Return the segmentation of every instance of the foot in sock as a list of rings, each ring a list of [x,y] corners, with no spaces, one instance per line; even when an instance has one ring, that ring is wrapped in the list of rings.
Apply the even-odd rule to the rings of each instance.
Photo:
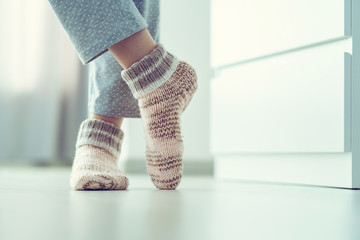
[[[70,187],[75,190],[125,190],[128,186],[128,179],[117,167],[118,160],[120,153],[123,136],[123,131],[113,124],[99,119],[87,119],[81,124],[76,145],[76,151],[70,178]]]
[[[188,105],[197,89],[197,78],[195,70],[187,63],[183,61],[178,61],[176,57],[169,53],[159,44],[151,53],[127,69],[122,72],[122,76],[129,86],[135,98],[138,98],[141,115],[143,120],[146,138],[146,156],[147,170],[155,186],[160,189],[176,189],[180,182],[183,171],[183,142],[181,132],[180,117],[182,113]]]

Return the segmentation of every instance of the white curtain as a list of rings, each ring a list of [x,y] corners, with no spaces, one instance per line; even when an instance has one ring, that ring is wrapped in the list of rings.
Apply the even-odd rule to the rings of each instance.
[[[52,163],[61,160],[70,161],[74,152],[74,145],[79,123],[87,116],[87,79],[84,68],[81,64],[66,35],[47,1],[12,0],[14,1],[0,1],[0,136],[0,162]]]

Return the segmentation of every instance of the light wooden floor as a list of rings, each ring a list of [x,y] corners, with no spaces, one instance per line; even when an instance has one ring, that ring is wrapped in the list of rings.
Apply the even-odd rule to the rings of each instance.
[[[126,191],[74,191],[69,188],[68,180],[71,168],[0,168],[0,240],[34,239],[39,240],[71,239],[122,240],[153,239],[159,240],[194,239],[198,240],[219,239],[224,240],[229,239],[290,240],[295,239],[318,240],[322,239],[333,240],[360,239],[360,191],[353,191],[344,189],[242,182],[218,182],[209,177],[195,177],[185,176],[177,191],[161,191],[155,189],[147,176],[130,175],[130,188]]]

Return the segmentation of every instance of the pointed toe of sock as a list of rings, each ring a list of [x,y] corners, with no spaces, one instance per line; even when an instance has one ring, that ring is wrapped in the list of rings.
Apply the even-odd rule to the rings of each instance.
[[[153,182],[154,186],[160,190],[176,190],[179,185],[181,181],[182,175],[171,175],[175,177],[159,176],[152,175],[150,174],[152,182]]]
[[[156,188],[163,190],[175,190],[180,183],[182,177],[183,169],[183,161],[181,151],[177,151],[175,155],[164,155],[148,150],[146,156],[147,154],[147,171],[152,181]]]
[[[175,190],[179,185],[182,178],[183,168],[183,161],[181,156],[166,156],[168,157],[152,155],[148,152],[147,157],[147,172],[150,176],[151,180],[155,187],[161,190]]]

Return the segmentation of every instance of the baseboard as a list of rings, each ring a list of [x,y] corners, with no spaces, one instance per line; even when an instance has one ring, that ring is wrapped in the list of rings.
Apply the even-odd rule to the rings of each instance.
[[[352,152],[344,153],[286,153],[252,154],[216,155],[214,160],[215,170],[214,176],[218,179],[261,181],[281,183],[288,183],[335,187],[348,188],[359,188],[359,186],[354,186],[352,180]]]
[[[183,174],[186,175],[213,175],[214,171],[213,161],[209,160],[185,160],[184,163],[184,167]],[[125,171],[126,173],[135,174],[146,174],[146,164],[144,159],[128,159],[125,164]]]

